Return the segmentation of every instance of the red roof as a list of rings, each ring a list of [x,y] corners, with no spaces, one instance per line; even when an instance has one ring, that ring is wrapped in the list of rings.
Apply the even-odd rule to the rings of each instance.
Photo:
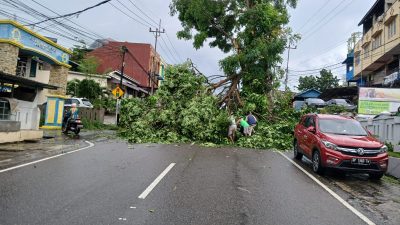
[[[90,56],[94,56],[98,59],[100,64],[97,70],[98,73],[103,73],[111,71],[121,71],[122,58],[121,47],[126,46],[128,50],[125,56],[125,65],[124,74],[138,81],[140,86],[145,87],[150,87],[148,74],[151,70],[151,51],[155,52],[150,44],[138,43],[119,42],[111,41],[102,47],[96,49],[89,53]]]

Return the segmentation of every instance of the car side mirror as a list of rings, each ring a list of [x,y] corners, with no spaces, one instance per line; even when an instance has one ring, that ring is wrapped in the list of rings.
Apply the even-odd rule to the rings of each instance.
[[[316,133],[316,128],[313,126],[309,127],[308,126],[307,131],[314,134]]]

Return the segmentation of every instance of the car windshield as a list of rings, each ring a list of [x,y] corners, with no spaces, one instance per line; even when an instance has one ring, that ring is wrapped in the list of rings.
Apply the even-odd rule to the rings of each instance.
[[[354,120],[344,119],[319,119],[319,128],[321,132],[326,133],[342,135],[359,136],[367,136],[367,132],[365,130],[358,121]]]
[[[319,103],[317,104],[322,103],[323,103],[325,102],[321,99],[314,98],[312,99],[307,99],[308,103]]]
[[[85,99],[82,99],[82,103],[87,106],[92,106],[92,105],[89,100]]]
[[[337,99],[335,100],[337,104],[342,105],[348,105],[348,102],[344,99]]]

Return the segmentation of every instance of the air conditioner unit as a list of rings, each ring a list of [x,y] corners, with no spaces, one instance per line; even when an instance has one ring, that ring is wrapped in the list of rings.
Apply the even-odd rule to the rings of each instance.
[[[377,18],[377,22],[383,22],[384,15],[382,15]]]

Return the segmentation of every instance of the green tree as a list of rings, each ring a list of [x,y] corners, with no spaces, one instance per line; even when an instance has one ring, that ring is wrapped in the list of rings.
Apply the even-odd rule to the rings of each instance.
[[[312,76],[308,76],[300,77],[299,80],[299,84],[297,88],[299,91],[303,91],[311,89],[315,89],[319,90],[318,85],[316,77],[311,75]]]
[[[299,91],[304,91],[310,89],[315,89],[319,91],[323,92],[328,89],[339,87],[339,81],[341,80],[334,76],[330,70],[328,70],[324,69],[320,71],[320,76],[316,77],[311,75],[309,76],[300,77],[299,80],[299,86],[297,87]]]
[[[80,81],[77,79],[75,79],[71,81],[68,81],[66,91],[67,95],[76,96],[80,95],[78,94]]]
[[[81,97],[86,98],[93,102],[95,100],[101,97],[102,95],[102,90],[99,84],[93,80],[91,79],[84,79],[79,83],[77,97]]]
[[[219,1],[211,0],[173,0],[170,6],[171,15],[177,14],[183,29],[177,33],[178,38],[193,39],[193,46],[197,49],[201,48],[208,40],[210,47],[217,47],[225,53],[229,53],[228,57],[220,61],[220,65],[224,72],[226,77],[217,83],[213,84],[211,88],[216,89],[226,85],[226,87],[219,104],[226,103],[229,108],[232,102],[244,106],[240,96],[240,90],[244,96],[248,93],[267,94],[277,87],[279,76],[275,71],[276,66],[282,61],[281,54],[285,49],[288,42],[296,41],[300,36],[291,34],[291,30],[285,27],[289,21],[287,8],[296,6],[297,0],[223,0]]]
[[[79,65],[86,56],[86,55],[89,51],[85,45],[81,46],[75,45],[74,46],[72,49],[72,54],[70,58],[71,66],[72,64],[71,70],[74,71],[79,71]]]
[[[91,56],[87,56],[80,61],[80,65],[78,67],[79,72],[81,72],[89,76],[92,74],[96,74],[97,73],[97,69],[99,65],[98,59],[95,57]]]

